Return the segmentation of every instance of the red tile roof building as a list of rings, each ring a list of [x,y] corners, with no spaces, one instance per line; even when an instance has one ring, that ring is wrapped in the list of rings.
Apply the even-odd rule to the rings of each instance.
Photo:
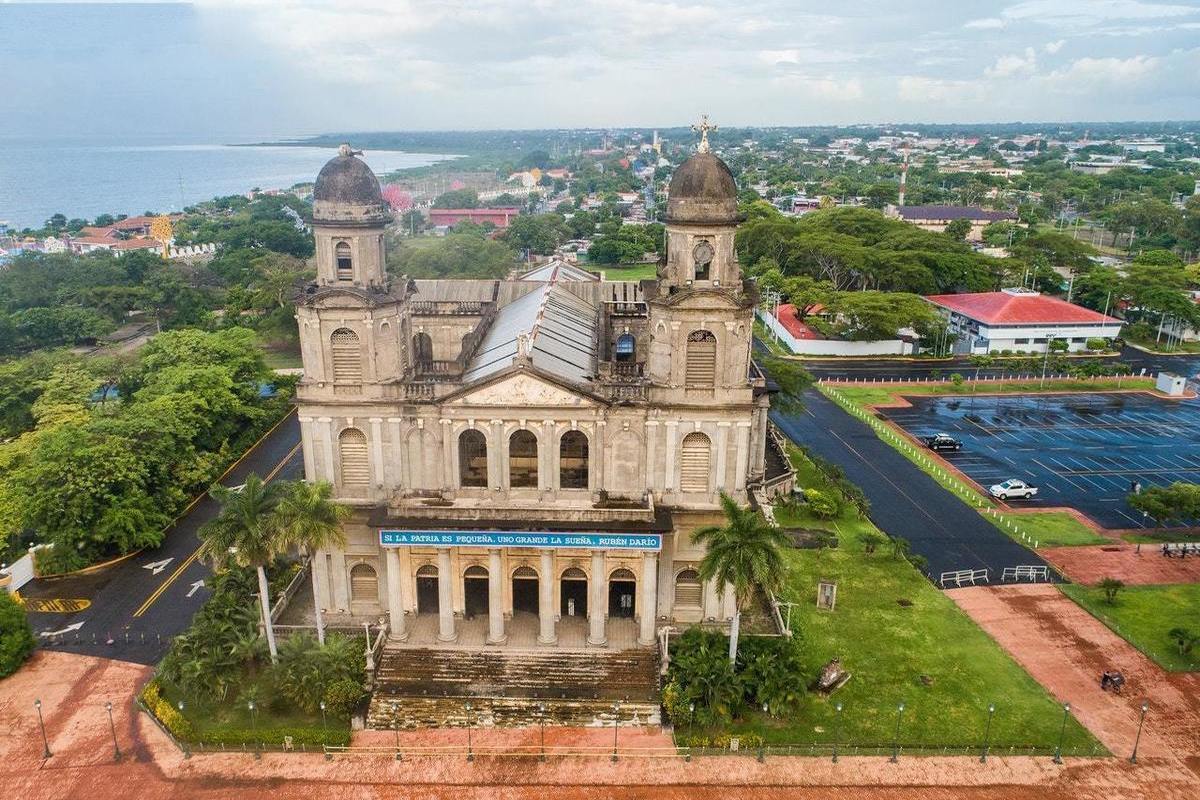
[[[967,353],[984,353],[1008,350],[1015,352],[1044,352],[1050,338],[1068,341],[1070,351],[1084,350],[1088,339],[1102,338],[1111,339],[1118,335],[1122,321],[1057,298],[1022,289],[1008,289],[996,292],[939,295],[927,296],[927,300],[943,311],[953,332],[957,334],[956,351]]]

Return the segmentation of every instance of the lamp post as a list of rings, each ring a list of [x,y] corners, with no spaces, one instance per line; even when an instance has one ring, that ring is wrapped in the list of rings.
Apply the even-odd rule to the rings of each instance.
[[[1143,701],[1140,708],[1139,722],[1133,750],[1130,758],[1130,762],[1136,764],[1137,762],[1137,753],[1145,717],[1148,710],[1148,701]]]
[[[757,759],[759,763],[763,763],[765,760],[765,741],[760,742]],[[764,715],[769,715],[769,708],[768,703],[764,702],[761,707]]]
[[[322,719],[323,731],[327,731],[327,720],[326,709],[327,707],[325,701],[321,701],[319,705],[322,715]]]
[[[248,708],[250,713],[252,726],[252,733],[256,733],[256,703],[251,699],[248,703]],[[254,751],[254,756],[256,760],[261,759],[261,754],[259,746],[256,745]]]
[[[1060,734],[1054,757],[1053,762],[1057,764],[1062,764],[1062,748],[1065,735],[1065,729],[1071,706],[1069,702],[1063,705],[1064,712],[1060,730]]]
[[[611,760],[615,763],[618,759],[617,749],[618,745],[619,714],[620,706],[619,702],[613,704],[613,713],[614,729],[613,748]]]
[[[980,760],[981,763],[986,763],[990,740],[990,730],[995,709],[994,704],[989,704],[987,722],[985,728],[984,742]]]
[[[472,704],[468,701],[465,705],[467,716],[468,740],[468,748],[467,761],[470,762],[474,760],[472,742]]]
[[[186,742],[182,742],[183,752],[184,759],[188,759],[192,756],[190,750]],[[181,700],[177,702],[177,707],[182,718],[184,710],[184,702]]]
[[[538,709],[539,713],[540,739],[540,754],[539,761],[546,762],[545,743],[545,721],[546,707],[544,703],[539,703]]]
[[[844,706],[840,702],[835,705],[835,729],[833,746],[832,763],[838,763],[838,744],[841,733],[841,713]]]
[[[110,724],[110,730],[112,734],[114,749],[114,761],[120,762],[121,758],[121,752],[118,744],[112,712],[112,702],[106,702],[105,706]]]
[[[897,715],[895,731],[893,739],[893,752],[889,762],[893,763],[898,763],[899,742],[898,742],[903,712],[906,705],[902,702],[897,705]]]
[[[53,757],[48,745],[48,740],[41,711],[41,703],[40,699],[35,699],[34,705],[37,710],[39,724],[44,746],[43,758],[46,759]]]
[[[393,728],[394,732],[395,754],[395,758],[397,761],[401,760],[399,729],[398,703],[394,700],[391,704]]]

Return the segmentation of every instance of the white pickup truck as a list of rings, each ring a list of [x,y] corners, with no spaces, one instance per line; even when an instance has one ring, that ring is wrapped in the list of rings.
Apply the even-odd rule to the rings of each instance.
[[[1006,500],[1012,498],[1023,498],[1028,499],[1034,496],[1038,493],[1038,488],[1017,479],[1010,479],[1001,483],[993,485],[989,487],[989,493],[994,497],[1002,500]]]

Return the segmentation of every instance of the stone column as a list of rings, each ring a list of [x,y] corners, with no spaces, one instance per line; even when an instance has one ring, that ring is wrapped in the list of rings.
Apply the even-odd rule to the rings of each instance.
[[[656,446],[659,422],[651,420],[645,422],[646,449],[646,459],[645,488],[652,493],[657,487],[656,478],[658,473],[657,468]]]
[[[737,422],[737,429],[736,458],[735,465],[735,490],[742,491],[746,488],[749,461],[750,439],[750,422]]]
[[[591,580],[589,586],[591,590],[591,599],[589,603],[589,635],[586,643],[595,646],[602,646],[606,644],[606,622],[608,591],[605,551],[600,549],[594,549],[592,553],[591,566]]]
[[[302,416],[299,420],[301,429],[302,448],[306,480],[315,481],[319,479],[315,465],[315,444],[312,429],[313,418]]]
[[[717,620],[721,620],[721,607],[718,589],[715,579],[704,582],[702,590],[703,616],[705,620],[710,619]]]
[[[388,478],[384,461],[382,428],[383,418],[373,417],[369,419],[370,431],[370,466],[369,473],[372,484],[368,495],[375,497],[385,496],[384,489],[387,485]]]
[[[398,641],[407,641],[408,633],[406,629],[406,618],[404,612],[402,583],[405,577],[402,571],[398,552],[396,548],[387,548],[386,553],[388,601],[390,628],[390,639]]]
[[[454,642],[457,637],[454,620],[453,605],[451,554],[449,548],[438,548],[439,628],[438,640],[444,642]]]
[[[638,644],[644,646],[654,645],[656,632],[657,604],[657,581],[658,563],[657,552],[648,552],[643,554],[640,606],[640,622]]]
[[[443,458],[442,483],[442,489],[449,490],[455,488],[457,484],[455,472],[455,441],[451,434],[452,421],[446,418],[440,419],[441,429]],[[420,488],[432,489],[437,487],[428,484]],[[430,475],[431,471],[426,466],[424,475]],[[421,453],[423,457],[428,457],[425,453]]]
[[[330,551],[330,564],[333,607],[336,613],[349,613],[351,609],[348,583],[347,578],[347,570],[344,551],[339,549]]]
[[[329,417],[321,417],[317,419],[321,439],[324,479],[337,486],[337,480],[336,475],[337,471],[334,458],[331,427],[333,420]]]
[[[545,550],[541,553],[541,567],[539,579],[539,631],[538,644],[552,645],[557,643],[556,626],[556,613],[553,590],[554,586],[554,571],[555,561],[553,551]]]
[[[507,641],[504,626],[502,567],[501,549],[490,549],[489,554],[488,583],[489,587],[489,631],[486,644],[498,645]]]
[[[715,490],[724,491],[727,487],[727,445],[730,423],[726,421],[717,422],[716,435],[717,453],[715,479]]]
[[[666,442],[664,486],[665,490],[669,492],[674,491],[678,485],[676,477],[676,458],[678,422],[674,420],[670,420],[665,423],[667,434]]]

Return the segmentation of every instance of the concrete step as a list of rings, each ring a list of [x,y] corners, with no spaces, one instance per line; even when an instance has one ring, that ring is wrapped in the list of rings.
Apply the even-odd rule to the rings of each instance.
[[[468,698],[472,706],[470,713],[466,708],[467,698],[399,698],[393,700],[377,696],[372,699],[366,726],[371,729],[399,729],[404,730],[443,727],[494,727],[537,726],[543,718],[538,706],[545,706],[545,724],[549,726],[594,727],[613,726],[613,705],[607,701],[569,701],[553,700],[536,702],[510,698]],[[631,703],[621,703],[616,716],[620,726],[658,725],[662,721],[658,703]]]

